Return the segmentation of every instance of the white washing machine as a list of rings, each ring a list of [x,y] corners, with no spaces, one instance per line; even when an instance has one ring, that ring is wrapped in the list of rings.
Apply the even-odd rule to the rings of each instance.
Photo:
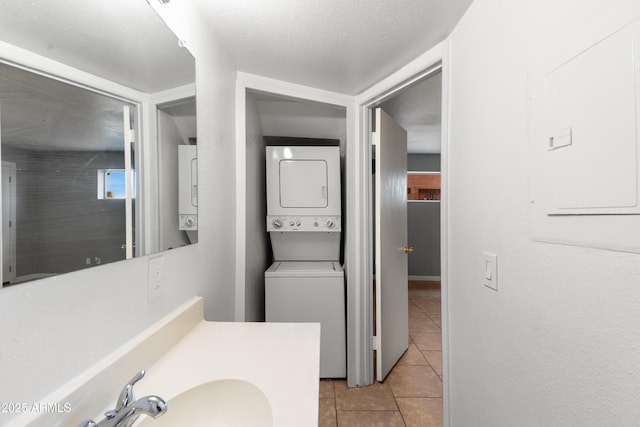
[[[346,376],[346,325],[344,273],[340,263],[341,212],[339,147],[293,147],[269,146],[266,153],[267,185],[267,230],[270,235],[275,262],[265,273],[265,317],[267,322],[317,322],[321,323],[320,378],[342,378]]]
[[[277,261],[265,273],[266,290],[265,295],[265,319],[270,322],[317,322],[321,323],[320,378],[346,378],[346,340],[344,272],[338,262],[323,261],[295,262],[283,262]]]

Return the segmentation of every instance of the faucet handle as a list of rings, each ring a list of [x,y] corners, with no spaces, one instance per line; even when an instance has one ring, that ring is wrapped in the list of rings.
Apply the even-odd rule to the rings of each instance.
[[[143,369],[138,372],[124,387],[121,392],[116,403],[115,411],[118,411],[129,404],[135,400],[133,389],[134,384],[141,380],[145,375],[145,370]]]
[[[99,425],[92,420],[86,420],[77,426],[80,427],[96,427]]]

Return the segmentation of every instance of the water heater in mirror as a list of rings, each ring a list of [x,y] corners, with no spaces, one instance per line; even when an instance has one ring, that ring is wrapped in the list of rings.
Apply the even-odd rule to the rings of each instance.
[[[179,229],[189,231],[198,229],[197,212],[197,146],[193,145],[178,145],[179,171]]]

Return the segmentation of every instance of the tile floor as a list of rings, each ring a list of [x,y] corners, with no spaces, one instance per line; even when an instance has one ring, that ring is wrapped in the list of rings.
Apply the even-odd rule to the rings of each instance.
[[[442,387],[440,282],[430,282],[410,281],[409,286],[409,348],[383,382],[360,388],[347,388],[345,380],[321,380],[319,395],[319,427],[373,427],[418,426],[423,427],[442,426]]]

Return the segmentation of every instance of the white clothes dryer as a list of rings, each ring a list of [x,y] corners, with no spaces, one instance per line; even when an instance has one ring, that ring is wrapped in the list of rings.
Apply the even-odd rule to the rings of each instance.
[[[330,216],[339,217],[341,213],[340,156],[338,147],[314,146],[268,146],[266,152],[267,215],[273,217]],[[335,225],[339,226],[339,219]]]

